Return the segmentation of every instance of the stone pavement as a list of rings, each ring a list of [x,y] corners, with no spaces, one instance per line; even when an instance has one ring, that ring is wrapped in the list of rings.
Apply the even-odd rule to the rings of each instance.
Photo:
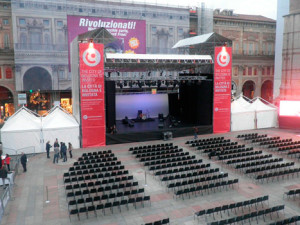
[[[74,224],[129,225],[139,225],[165,218],[170,218],[170,224],[175,225],[183,225],[206,224],[204,217],[194,221],[194,212],[212,207],[244,200],[265,195],[269,195],[269,205],[273,206],[281,204],[285,204],[285,210],[279,212],[279,218],[274,213],[271,221],[270,215],[265,217],[265,223],[262,217],[258,219],[258,224],[267,224],[273,221],[297,215],[300,215],[299,201],[299,197],[294,198],[283,198],[283,193],[292,188],[300,187],[300,182],[299,177],[292,178],[261,184],[246,176],[242,173],[213,159],[209,160],[207,155],[200,155],[184,143],[193,137],[183,137],[171,140],[176,145],[182,147],[184,151],[188,151],[198,159],[202,158],[204,162],[210,162],[213,168],[219,167],[221,171],[228,172],[230,179],[239,178],[239,184],[232,189],[214,192],[194,197],[195,196],[173,199],[173,192],[167,192],[166,185],[161,183],[158,179],[151,175],[135,158],[128,150],[131,147],[151,144],[165,143],[161,141],[143,142],[108,146],[101,148],[79,149],[73,151],[73,158],[64,163],[61,161],[57,164],[52,163],[53,151],[51,154],[51,159],[46,159],[46,153],[40,154],[30,158],[28,164],[28,170],[26,173],[20,172],[16,179],[13,194],[13,200],[9,202],[2,221],[1,225],[61,225]],[[124,208],[121,213],[116,209],[113,214],[107,210],[107,214],[98,213],[97,217],[90,213],[87,220],[83,214],[79,222],[76,216],[72,216],[70,222],[68,213],[68,209],[63,181],[63,173],[68,171],[68,169],[78,158],[84,152],[88,152],[111,149],[129,172],[139,183],[139,187],[145,187],[145,194],[151,196],[151,204],[145,204],[145,207],[139,206],[135,209],[132,205],[128,210]],[[199,139],[217,136],[222,136],[238,141],[235,137],[239,134],[257,132],[261,134],[267,134],[270,136],[281,136],[281,138],[293,138],[293,140],[300,140],[300,131],[273,129],[264,129],[260,130],[243,132],[233,132],[220,135],[215,134],[205,135],[199,135]],[[291,158],[272,152],[273,156],[284,157],[286,161],[295,161],[295,167],[300,167],[300,164],[298,160]],[[47,197],[46,187],[48,190],[48,199],[51,203],[46,203]],[[221,216],[217,213],[216,220],[220,220]],[[206,219],[213,222],[212,215]],[[242,210],[238,210],[236,214],[241,214]],[[251,224],[257,224],[255,218]],[[263,150],[268,154],[272,151]],[[243,224],[250,224],[249,221]],[[235,216],[233,212],[230,216]]]

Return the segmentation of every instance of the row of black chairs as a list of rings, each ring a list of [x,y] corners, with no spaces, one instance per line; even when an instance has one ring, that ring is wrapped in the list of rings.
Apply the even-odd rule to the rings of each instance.
[[[197,171],[201,169],[203,169],[209,167],[210,167],[210,163],[206,163],[208,164],[201,164],[188,166],[176,168],[174,169],[161,170],[154,172],[154,175],[157,176],[162,176],[170,174],[185,172],[190,171]]]
[[[175,158],[183,156],[188,156],[189,154],[189,152],[177,152],[179,153],[175,153],[167,154],[159,155],[148,157],[141,157],[139,158],[140,162],[145,162],[158,160],[163,159]]]
[[[90,175],[90,178],[88,179],[94,180],[107,179],[119,176],[125,176],[129,174],[128,170],[121,170],[117,171],[105,172],[102,173],[101,171],[91,169],[86,171],[89,173],[87,173],[84,171],[77,171],[77,174],[75,171],[69,172],[64,173],[64,183],[70,183],[72,182],[72,178],[75,177],[74,182],[82,181],[82,176],[84,176],[83,180],[85,180],[85,176]],[[87,176],[86,178],[88,178]],[[124,179],[123,177],[122,179]]]
[[[110,172],[123,170],[125,169],[124,165],[119,165],[115,166],[101,167],[97,168],[89,169],[89,174],[95,173],[99,174],[98,173]],[[71,172],[75,172],[77,174],[78,171],[82,171],[83,174],[83,171],[87,171],[85,170],[68,170]]]
[[[292,141],[292,139],[288,139],[290,140],[287,142],[270,144],[266,147],[270,149],[282,147],[286,147],[300,144],[300,141]]]
[[[243,138],[254,137],[258,136],[258,133],[244,133],[246,134],[241,134],[237,135],[237,138]]]
[[[73,189],[68,188],[66,191],[71,190],[71,191],[66,193],[66,197],[67,199],[72,198],[76,199],[78,197],[89,196],[89,197],[102,194],[106,194],[125,193],[130,192],[127,194],[132,194],[138,191],[139,190],[133,187],[138,187],[138,183],[136,182],[126,182],[128,183],[124,184],[124,187],[119,187],[121,186],[116,184],[112,185],[102,186],[90,187],[84,188],[80,187],[80,189],[75,189],[72,187]],[[126,190],[126,188],[130,188],[130,190]]]
[[[262,151],[260,150],[256,150],[258,151],[252,151],[241,153],[232,154],[230,155],[218,156],[218,160],[222,160],[222,161],[231,159],[236,158],[238,158],[250,156],[262,154]]]
[[[296,149],[298,150],[292,150],[287,153],[287,155],[293,157],[297,157],[300,152],[300,149]]]
[[[288,162],[286,163],[276,164],[265,166],[253,168],[245,170],[245,174],[256,173],[268,170],[268,171],[271,170],[277,169],[278,170],[282,168],[294,166],[295,163],[293,162]]]
[[[231,164],[242,163],[246,162],[259,160],[269,158],[273,157],[272,156],[272,154],[268,154],[264,155],[259,155],[248,157],[240,158],[226,161],[226,164]]]
[[[87,152],[83,153],[82,152],[82,157],[96,155],[104,155],[112,153],[112,150],[105,150],[101,151],[97,151],[91,152],[85,153]]]
[[[294,217],[287,218],[283,220],[276,221],[268,224],[269,225],[286,225],[294,223],[297,224],[298,221],[300,221],[300,216],[292,216]]]
[[[117,159],[113,160],[115,161],[111,161],[103,163],[93,162],[95,163],[82,164],[76,165],[69,168],[69,171],[74,171],[78,170],[77,171],[95,168],[106,167],[112,166],[116,166],[121,165],[121,161],[117,161]]]
[[[96,160],[108,158],[112,158],[116,156],[115,155],[114,153],[107,153],[105,154],[98,154],[85,156],[79,157],[77,161],[83,161],[92,160]]]
[[[136,208],[138,203],[140,203],[144,208],[144,202],[149,201],[151,206],[150,196],[146,196],[142,197],[139,196],[139,197],[127,199],[124,199],[120,201],[109,202],[96,204],[92,204],[87,206],[85,205],[81,207],[76,204],[78,203],[74,200],[69,202],[69,217],[71,222],[71,216],[75,214],[78,218],[79,221],[80,219],[80,214],[83,213],[87,216],[85,217],[88,218],[88,213],[93,212],[96,217],[98,215],[97,214],[100,210],[105,216],[106,209],[109,209],[113,214],[113,208],[118,207],[121,213],[121,208],[122,206],[126,206],[128,211],[129,209],[129,205],[131,204]],[[76,207],[71,207],[74,206]]]
[[[230,143],[230,139],[221,139],[223,140],[208,141],[196,142],[188,145],[191,147],[201,147],[212,146],[210,145],[214,146],[221,145],[225,144]]]
[[[272,213],[277,212],[278,219],[279,217],[279,211],[284,210],[285,205],[279,205],[273,207],[256,211],[239,216],[214,222],[208,223],[208,225],[221,225],[232,224],[245,221],[246,220],[248,220],[250,224],[251,223],[251,219],[255,217],[258,225],[258,217],[263,216],[264,221],[265,223],[265,215],[270,214],[272,220]]]
[[[197,184],[206,182],[209,183],[209,182],[218,180],[219,182],[223,179],[228,177],[228,173],[222,173],[222,174],[210,176],[197,178],[193,179],[186,180],[182,181],[178,181],[174,183],[169,183],[167,187],[169,188],[176,189],[176,188],[188,185],[193,186],[197,185]]]
[[[146,146],[142,146],[130,147],[129,150],[130,151],[142,149],[149,149],[154,148],[165,147],[169,147],[173,146],[173,143],[160,143],[162,144],[150,145]]]
[[[252,149],[253,151],[253,148],[251,147],[247,148],[246,149],[244,145],[233,145],[235,146],[226,147],[222,147],[221,149],[221,147],[205,149],[197,150],[202,152],[199,153],[208,153],[217,152],[220,154],[218,155],[225,154],[229,154],[231,153],[226,153],[232,151],[232,152],[237,151],[235,152],[242,151],[248,151]]]
[[[238,183],[239,180],[237,179],[233,179],[235,180],[230,180],[213,183],[201,185],[195,186],[188,188],[177,190],[174,194],[175,198],[180,197],[181,195],[182,199],[184,199],[184,195],[186,195],[188,194],[190,198],[190,194],[194,194],[196,197],[197,191],[200,195],[200,192],[203,196],[203,192],[209,192],[210,190],[215,192],[217,190],[215,189],[224,188],[230,186],[234,187],[233,186],[233,185]]]
[[[142,158],[154,156],[159,155],[169,154],[183,152],[183,149],[180,149],[176,148],[178,149],[165,150],[152,152],[144,153],[140,153],[136,154],[136,158]]]
[[[162,169],[166,169],[174,167],[180,167],[190,165],[195,165],[199,163],[202,163],[202,159],[196,160],[198,159],[193,159],[195,160],[190,160],[174,162],[152,166],[149,167],[149,171],[153,171]]]
[[[134,155],[142,154],[146,153],[150,153],[163,151],[167,151],[174,150],[178,149],[178,146],[169,146],[171,147],[157,148],[151,149],[153,148],[147,149],[143,149],[133,150],[132,153]]]
[[[190,140],[185,143],[186,144],[190,144],[194,143],[203,142],[215,141],[224,140],[224,137],[211,137],[213,138],[200,139]]]
[[[91,159],[84,160],[78,161],[73,163],[73,166],[84,165],[89,166],[90,164],[99,163],[99,164],[102,163],[106,164],[107,163],[111,163],[117,160],[117,157],[107,157],[107,158]]]
[[[279,171],[268,173],[258,175],[255,179],[262,182],[263,182],[265,179],[268,183],[269,179],[272,179],[272,182],[276,177],[278,181],[281,176],[284,180],[285,175],[286,176],[289,178],[290,175],[294,177],[294,174],[297,174],[297,177],[299,177],[300,168],[296,168],[292,169],[289,169],[281,171]]]
[[[247,163],[236,164],[235,167],[235,169],[242,169],[244,168],[257,166],[261,165],[270,164],[278,162],[282,162],[283,160],[283,158],[271,158],[273,159],[268,159],[264,160],[251,162]]]
[[[228,147],[229,148],[233,148],[231,147],[237,145],[237,142],[230,142],[230,140],[227,140],[229,141],[223,143],[217,144],[218,143],[214,144],[210,144],[196,147],[198,148],[196,149],[199,150],[213,148],[220,148],[220,147],[224,148]]]
[[[175,162],[190,161],[195,159],[196,158],[195,155],[189,156],[191,155],[185,154],[183,155],[179,155],[166,158],[162,158],[159,160],[155,160],[147,162],[144,163],[144,166],[153,166],[161,164],[166,164]]]
[[[257,144],[255,143],[260,144],[262,142],[264,142],[278,140],[281,138],[278,136],[274,137],[269,137],[259,138],[251,140],[251,143]]]
[[[169,224],[170,222],[169,218],[164,218],[166,219],[159,220],[152,222],[147,223],[144,225],[160,225]]]
[[[224,211],[223,212],[227,211],[229,217],[229,210],[235,210],[235,213],[237,213],[236,210],[237,209],[241,208],[244,213],[244,207],[249,208],[249,212],[251,209],[250,207],[254,205],[257,210],[257,206],[260,202],[263,208],[263,202],[270,200],[268,195],[248,200],[238,202],[215,207],[213,208],[206,209],[195,212],[194,216],[194,220],[196,216],[198,220],[200,216],[202,216],[211,215],[212,213],[214,220],[215,218],[214,214],[217,213]],[[222,213],[221,216],[222,218]]]
[[[289,191],[284,193],[284,195],[286,195],[288,197],[293,196],[294,198],[298,195],[300,195],[300,188],[296,189],[289,190]]]
[[[218,172],[219,172],[220,169],[219,168],[215,168],[215,169],[204,170],[200,170],[189,173],[184,173],[184,172],[173,175],[165,176],[164,175],[161,179],[162,182],[166,182],[174,180],[187,179],[195,177],[201,178],[203,176],[207,176],[205,175],[212,174]]]
[[[282,144],[286,144],[292,142],[292,139],[276,139],[276,140],[261,142],[260,143],[261,146],[268,145],[274,145],[276,148],[276,145]]]
[[[245,136],[244,141],[250,141],[254,139],[263,138],[267,137],[267,134],[260,134],[262,135],[258,135],[254,136],[256,135],[252,136],[246,137]]]
[[[295,144],[297,145],[294,145],[282,147],[277,148],[277,150],[279,153],[292,150],[300,148],[300,145],[299,144]]]

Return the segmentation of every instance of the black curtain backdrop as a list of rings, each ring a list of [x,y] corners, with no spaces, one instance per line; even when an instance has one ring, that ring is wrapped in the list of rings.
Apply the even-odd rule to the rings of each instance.
[[[169,110],[169,114],[175,117],[179,117],[180,115],[180,107],[178,107],[179,105],[179,98],[178,93],[172,93],[168,94]]]
[[[116,124],[116,104],[115,91],[116,93],[115,86],[115,81],[105,81],[105,97],[106,121],[106,128],[108,129],[114,125]]]
[[[198,125],[212,125],[212,107],[213,97],[212,93],[213,93],[212,81],[208,81],[186,81],[181,83],[179,92],[180,96],[180,105],[181,119],[186,123]]]

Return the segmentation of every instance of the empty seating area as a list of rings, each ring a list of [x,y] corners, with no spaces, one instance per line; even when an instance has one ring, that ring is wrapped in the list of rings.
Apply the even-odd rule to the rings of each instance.
[[[255,220],[257,224],[262,224],[258,222],[262,218],[265,223],[265,217],[268,216],[272,219],[272,214],[276,213],[279,219],[279,211],[284,210],[285,205],[278,205],[273,207],[269,207],[269,195],[260,197],[234,203],[222,205],[211,208],[198,211],[194,214],[194,218],[205,220],[208,225],[214,225],[233,224],[241,222],[242,225],[245,221],[251,223],[252,220]]]
[[[170,222],[169,218],[164,218],[166,219],[158,220],[154,221],[154,222],[147,223],[144,225],[161,225],[170,224]]]
[[[300,221],[300,216],[292,216],[294,217],[287,218],[283,220],[279,220],[268,224],[269,225],[284,225],[293,224],[297,224],[298,221]]]
[[[138,182],[133,178],[117,158],[110,150],[87,153],[83,153],[76,163],[75,161],[73,166],[69,168],[69,172],[64,172],[64,178],[66,197],[68,204],[69,216],[76,215],[80,220],[80,215],[83,214],[88,218],[90,212],[96,216],[100,213],[104,215],[108,211],[114,214],[114,209],[118,208],[121,213],[122,208],[134,207],[135,208],[139,205],[144,207],[145,203],[150,201],[150,196],[146,196],[145,193],[144,188],[139,188]]]
[[[181,149],[171,143],[159,144],[155,146],[142,146],[129,149],[130,152],[146,167],[148,167],[149,171],[163,183],[167,186],[167,190],[170,190],[174,192],[174,197],[181,197],[182,199],[186,196],[208,193],[212,191],[221,190],[229,187],[233,187],[238,181],[238,179],[232,180],[228,180],[228,173],[221,173],[219,168],[211,168],[210,163],[203,163],[201,158],[199,161],[194,155],[190,157],[189,152],[185,152]]]
[[[284,196],[287,196],[288,198],[292,196],[294,198],[295,200],[295,198],[300,196],[300,188],[296,188],[298,189],[292,189],[287,192],[284,193]]]

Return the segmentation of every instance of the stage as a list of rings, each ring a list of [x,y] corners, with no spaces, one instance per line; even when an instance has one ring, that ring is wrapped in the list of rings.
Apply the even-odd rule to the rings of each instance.
[[[186,136],[190,136],[194,134],[194,129],[192,128],[196,125],[189,124],[185,124],[180,122],[176,127],[170,127],[171,122],[167,119],[163,122],[159,122],[158,118],[154,118],[154,121],[136,122],[134,123],[134,127],[129,127],[128,125],[122,124],[122,121],[118,120],[116,121],[117,133],[113,134],[107,133],[106,136],[106,145],[125,143],[150,141],[155,140],[163,140],[163,132],[172,132],[173,138],[178,137]],[[212,125],[202,125],[198,126],[199,130],[198,135],[204,134],[208,134],[212,133]],[[158,127],[159,123],[164,123],[163,129]]]

